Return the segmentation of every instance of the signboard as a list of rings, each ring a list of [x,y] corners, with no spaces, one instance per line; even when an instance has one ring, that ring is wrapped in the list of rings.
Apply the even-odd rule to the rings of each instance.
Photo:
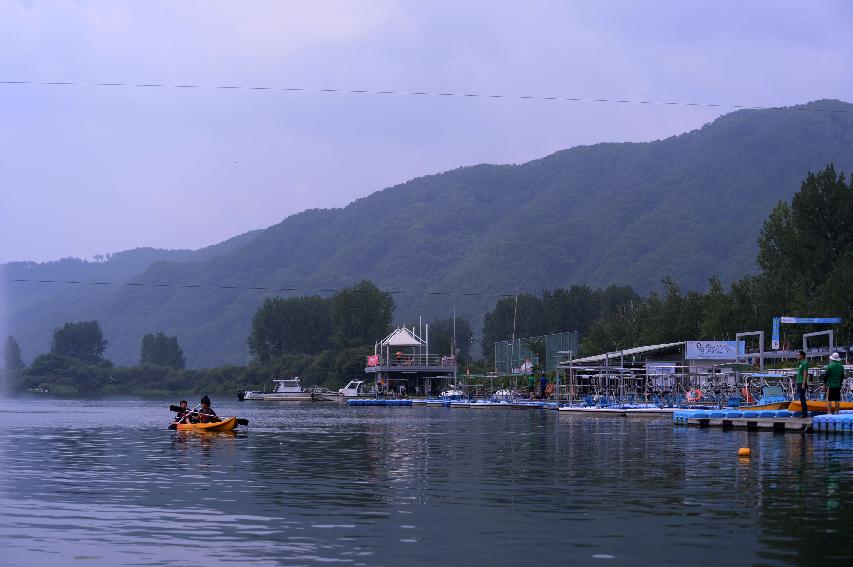
[[[676,364],[675,362],[647,362],[646,369],[648,375],[675,375]]]
[[[685,349],[685,358],[691,360],[735,360],[739,355],[743,357],[745,350],[745,341],[687,341]]]
[[[379,364],[379,355],[370,355],[368,356],[367,357],[367,366],[369,367],[378,366]]]
[[[774,317],[772,321],[772,326],[771,349],[776,350],[780,350],[780,324],[841,324],[842,319],[838,317]]]

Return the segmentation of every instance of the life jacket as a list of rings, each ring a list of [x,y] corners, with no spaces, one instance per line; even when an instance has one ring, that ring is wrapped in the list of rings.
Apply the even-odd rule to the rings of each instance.
[[[199,416],[199,421],[203,423],[219,421],[217,420],[215,411],[211,407],[206,408],[202,407],[198,412]]]

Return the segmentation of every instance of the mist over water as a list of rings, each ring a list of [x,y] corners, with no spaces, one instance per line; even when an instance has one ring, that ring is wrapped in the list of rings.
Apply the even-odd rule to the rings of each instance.
[[[5,397],[6,386],[5,367],[5,342],[8,335],[7,309],[6,311],[7,299],[6,282],[3,276],[2,270],[0,270],[0,398]]]
[[[6,308],[7,300],[6,283],[1,270],[0,273],[0,340],[4,346],[8,332],[7,313]],[[0,375],[2,375],[1,371]],[[2,392],[1,388],[0,392]]]

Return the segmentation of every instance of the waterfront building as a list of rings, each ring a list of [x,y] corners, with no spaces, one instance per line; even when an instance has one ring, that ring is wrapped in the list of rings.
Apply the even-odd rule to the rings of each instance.
[[[384,392],[400,393],[400,385],[404,386],[407,394],[414,394],[418,391],[427,394],[437,394],[451,385],[457,384],[458,370],[456,359],[452,354],[429,353],[428,337],[429,331],[427,325],[425,338],[420,337],[414,329],[399,327],[375,345],[373,354],[366,357],[365,373],[375,376],[377,387]]]
[[[796,351],[765,351],[759,341],[758,348],[750,352],[745,341],[692,340],[642,346],[583,357],[573,357],[571,352],[562,352],[565,358],[558,363],[558,373],[562,386],[559,391],[569,399],[581,398],[587,395],[612,397],[619,400],[638,399],[646,401],[655,396],[675,397],[688,394],[698,397],[697,391],[714,392],[728,391],[741,394],[748,400],[766,386],[782,387],[789,392],[794,368],[780,369],[770,372],[764,372],[765,363],[777,363],[795,360]],[[807,357],[820,359],[829,355],[829,351],[824,349],[808,350]],[[834,351],[846,353],[848,349],[835,347]]]

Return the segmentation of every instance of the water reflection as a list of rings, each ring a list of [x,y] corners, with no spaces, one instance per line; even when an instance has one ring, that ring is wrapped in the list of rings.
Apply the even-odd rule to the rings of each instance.
[[[0,402],[2,474],[1,479],[0,564],[65,564],[77,557],[94,563],[175,565],[204,558],[205,563],[302,564],[333,561],[356,565],[587,563],[612,557],[613,564],[850,564],[852,439],[674,428],[666,418],[599,419],[537,411],[467,410],[424,408],[344,408],[333,405],[223,405],[220,414],[239,411],[253,426],[229,435],[166,431],[164,402],[63,402],[60,406],[37,401]],[[752,459],[737,461],[737,446],[753,447]]]

